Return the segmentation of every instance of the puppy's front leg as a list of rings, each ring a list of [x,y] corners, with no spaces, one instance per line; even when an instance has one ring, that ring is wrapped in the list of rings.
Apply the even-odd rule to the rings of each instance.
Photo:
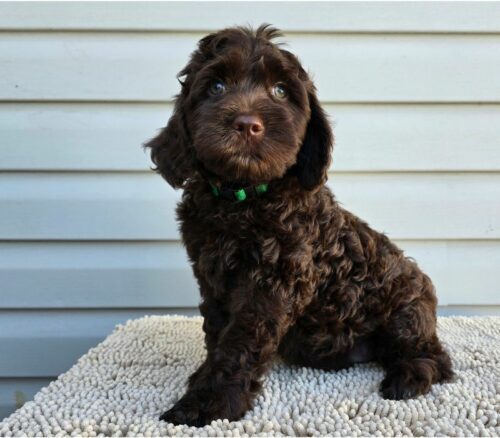
[[[188,383],[188,389],[195,385],[199,376],[203,376],[206,372],[207,368],[210,369],[210,363],[212,359],[212,356],[216,348],[222,331],[226,328],[229,323],[229,316],[224,307],[223,303],[213,298],[212,293],[207,293],[207,290],[202,290],[202,295],[204,298],[199,307],[200,312],[204,319],[203,324],[203,330],[205,333],[205,344],[207,352],[207,356],[204,361],[199,367],[190,377]]]
[[[207,361],[192,380],[187,393],[168,411],[162,415],[160,419],[176,424],[186,424],[200,427],[218,418],[239,419],[251,406],[256,393],[260,388],[260,379],[267,368],[278,347],[280,341],[293,321],[294,307],[290,302],[290,297],[286,300],[276,294],[262,292],[260,297],[254,295],[252,299],[248,299],[238,305],[231,314],[229,324],[221,331],[217,346],[207,355]]]

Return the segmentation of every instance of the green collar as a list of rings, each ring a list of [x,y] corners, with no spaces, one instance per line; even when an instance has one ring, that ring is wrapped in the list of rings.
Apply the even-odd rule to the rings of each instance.
[[[268,191],[268,183],[263,183],[242,188],[233,189],[222,185],[217,185],[213,182],[209,181],[212,191],[215,197],[220,197],[222,198],[239,202],[259,196],[264,193]]]

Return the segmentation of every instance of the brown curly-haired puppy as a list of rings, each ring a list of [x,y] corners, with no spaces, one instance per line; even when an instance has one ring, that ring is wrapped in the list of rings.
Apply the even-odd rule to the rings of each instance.
[[[371,229],[366,223],[340,207],[325,184],[333,140],[330,126],[316,96],[313,84],[295,56],[270,41],[279,33],[266,25],[255,31],[244,28],[226,29],[203,38],[179,77],[185,77],[172,116],[163,132],[146,144],[159,173],[174,187],[185,189],[177,210],[183,240],[201,291],[207,359],[190,378],[186,394],[160,418],[176,424],[200,426],[219,418],[238,419],[251,407],[262,378],[272,359],[278,355],[289,364],[337,370],[359,362],[378,360],[387,372],[380,389],[385,398],[404,399],[428,392],[432,384],[452,377],[451,362],[436,336],[436,296],[430,279],[385,236]]]

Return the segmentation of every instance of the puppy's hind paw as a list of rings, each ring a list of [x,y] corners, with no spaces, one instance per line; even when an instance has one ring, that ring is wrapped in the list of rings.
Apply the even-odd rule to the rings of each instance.
[[[382,396],[387,399],[398,400],[404,400],[428,393],[431,387],[433,376],[432,372],[422,372],[425,368],[416,369],[421,372],[415,372],[416,368],[403,368],[389,371],[381,384],[380,389]]]

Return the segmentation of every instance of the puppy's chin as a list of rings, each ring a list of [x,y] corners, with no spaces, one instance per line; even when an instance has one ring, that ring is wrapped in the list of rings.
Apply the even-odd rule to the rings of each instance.
[[[250,184],[255,184],[263,182],[267,182],[283,177],[289,167],[290,167],[296,162],[296,153],[271,153],[265,150],[266,145],[246,144],[240,145],[228,150],[208,151],[206,149],[198,152],[197,157],[206,169],[219,177],[221,181],[229,183],[237,181],[244,181]]]

